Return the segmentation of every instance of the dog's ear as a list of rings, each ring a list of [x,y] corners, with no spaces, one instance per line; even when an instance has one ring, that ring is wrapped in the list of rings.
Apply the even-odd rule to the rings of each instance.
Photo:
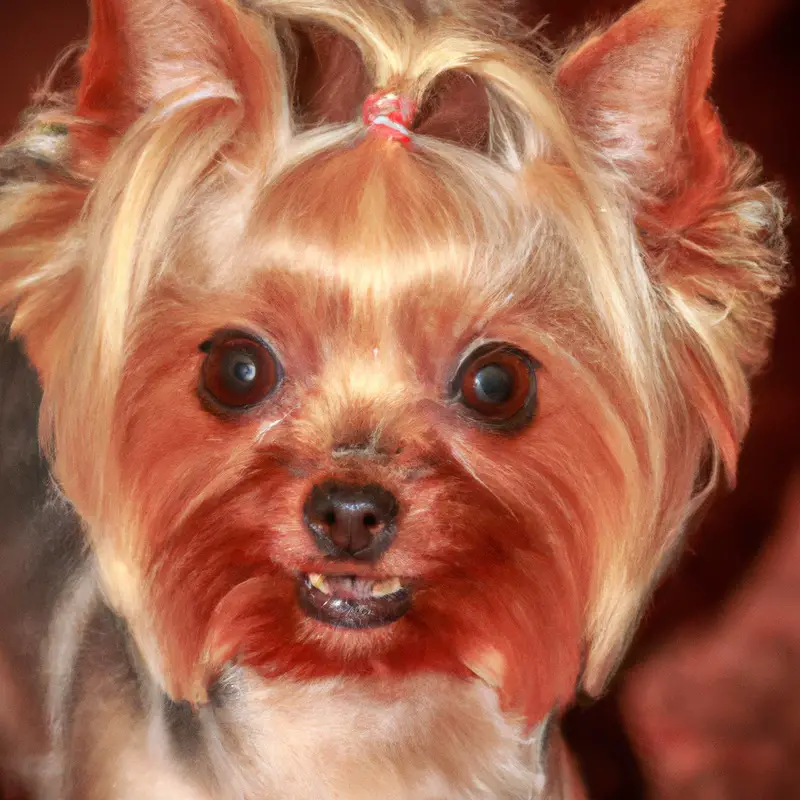
[[[567,55],[558,68],[557,81],[574,123],[627,183],[639,202],[641,212],[659,215],[665,224],[678,225],[691,218],[724,178],[730,155],[717,114],[706,96],[712,77],[713,52],[723,0],[643,0],[611,27],[585,39]]]
[[[765,361],[773,322],[772,302],[782,287],[785,252],[782,204],[771,186],[763,183],[753,155],[730,141],[707,94],[712,79],[713,51],[724,0],[643,0],[608,28],[588,37],[565,55],[556,72],[557,86],[573,126],[631,210],[636,223],[639,250],[656,288],[657,309],[667,340],[673,371],[683,394],[707,432],[714,466],[721,464],[731,479],[750,414],[749,378]],[[637,582],[621,604],[619,586],[609,584],[607,592],[618,596],[594,598],[596,619],[616,619],[607,638],[591,632],[584,685],[592,693],[604,684],[624,649],[632,623],[674,548],[663,542],[639,563]]]
[[[223,147],[229,157],[250,148],[258,150],[260,164],[289,124],[282,57],[273,22],[243,8],[234,0],[91,0],[91,23],[87,46],[81,58],[78,83],[73,93],[65,93],[35,113],[19,134],[17,151],[43,165],[34,175],[7,182],[0,222],[0,309],[14,308],[15,331],[27,336],[29,351],[42,350],[29,334],[35,319],[56,317],[52,303],[74,296],[65,286],[72,281],[95,288],[101,281],[83,276],[93,259],[97,273],[103,274],[101,248],[94,242],[87,259],[66,254],[66,240],[77,237],[78,222],[90,209],[110,220],[123,202],[158,204],[158,214],[122,215],[144,225],[145,219],[162,229],[156,238],[161,239],[192,188],[203,178]],[[94,183],[114,155],[117,163],[105,173],[103,190]],[[141,245],[129,249],[132,262],[141,259]],[[127,298],[119,308],[130,307],[133,298]],[[167,176],[174,183],[169,191],[165,188]],[[136,286],[120,279],[119,287]],[[97,226],[108,234],[108,223]]]
[[[653,280],[661,286],[674,319],[676,359],[695,399],[702,397],[703,413],[730,475],[749,413],[746,380],[766,359],[773,318],[770,304],[781,288],[785,258],[782,203],[770,186],[763,183],[752,153],[731,143],[707,94],[712,77],[713,53],[724,0],[643,0],[607,29],[585,39],[566,55],[557,71],[557,83],[574,125],[631,201],[642,251]]]
[[[83,370],[101,368],[104,386],[116,386],[122,371],[129,325],[163,266],[164,255],[185,232],[179,222],[187,212],[188,199],[236,160],[264,165],[289,125],[283,61],[274,22],[246,9],[234,0],[92,0],[90,33],[75,92],[60,94],[52,106],[36,110],[17,138],[24,156],[33,153],[45,165],[34,174],[0,186],[0,310],[12,316],[14,334],[23,338],[45,388],[42,431],[59,439],[59,459],[72,464],[62,481],[73,499],[104,496],[92,484],[91,472],[103,473],[96,465],[79,474],[79,455],[68,443],[80,430],[112,424],[113,391],[82,396]]]
[[[273,41],[267,41],[272,33],[262,20],[243,10],[232,0],[91,0],[91,22],[89,40],[81,62],[81,77],[76,100],[76,117],[93,123],[92,131],[99,137],[124,133],[144,111],[158,104],[180,104],[183,93],[190,103],[205,91],[209,96],[218,98],[227,92],[251,118],[251,123],[268,122],[280,112],[282,76],[278,45]]]

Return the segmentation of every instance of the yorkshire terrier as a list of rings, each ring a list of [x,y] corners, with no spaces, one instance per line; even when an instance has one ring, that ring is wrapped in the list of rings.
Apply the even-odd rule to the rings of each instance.
[[[732,478],[749,415],[749,378],[764,363],[784,270],[783,205],[749,151],[731,142],[707,96],[722,0],[644,0],[615,22],[555,53],[501,10],[484,3],[312,0],[92,0],[92,27],[73,88],[46,91],[2,151],[0,202],[0,301],[11,327],[3,352],[3,599],[2,661],[7,764],[30,783],[34,797],[56,800],[327,800],[470,800],[578,797],[582,791],[559,735],[558,718],[578,693],[597,694],[614,671],[652,589],[679,546],[688,521],[720,477]]]

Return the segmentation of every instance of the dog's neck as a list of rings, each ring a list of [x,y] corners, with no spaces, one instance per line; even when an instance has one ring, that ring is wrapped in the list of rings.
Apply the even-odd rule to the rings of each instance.
[[[525,736],[521,726],[500,713],[495,691],[478,681],[466,682],[439,675],[423,675],[397,680],[339,678],[306,682],[283,680],[264,681],[245,670],[233,669],[223,678],[210,703],[195,716],[193,737],[209,770],[207,784],[223,786],[236,774],[244,788],[243,795],[309,798],[345,797],[360,800],[380,796],[384,798],[518,798],[539,797],[545,788],[544,751],[546,725]],[[187,710],[161,705],[152,717],[171,743],[185,742]]]
[[[527,735],[522,722],[501,712],[495,691],[479,680],[466,681],[432,673],[388,681],[377,678],[339,678],[311,681],[280,679],[265,680],[246,669],[231,667],[211,692],[208,704],[195,711],[187,704],[172,702],[139,663],[124,625],[87,586],[92,577],[70,595],[79,608],[64,607],[60,617],[83,619],[81,630],[68,630],[56,620],[52,647],[74,661],[72,687],[55,686],[55,715],[61,717],[60,759],[64,769],[69,784],[52,793],[61,798],[85,798],[85,787],[125,786],[127,794],[114,796],[216,800],[282,797],[304,800],[329,798],[407,800],[561,798],[560,745],[554,720],[545,720]],[[74,749],[87,747],[87,737],[94,740],[88,750],[103,753],[103,759],[88,765]]]

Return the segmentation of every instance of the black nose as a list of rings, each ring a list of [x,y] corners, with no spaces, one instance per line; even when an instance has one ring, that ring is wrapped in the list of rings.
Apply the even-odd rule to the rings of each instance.
[[[377,485],[367,485],[363,486],[337,483],[331,481],[314,486],[304,505],[305,522],[321,551],[326,555],[338,558],[352,558],[360,560],[375,560],[388,548],[395,535],[395,523],[398,507],[395,497],[387,490]]]

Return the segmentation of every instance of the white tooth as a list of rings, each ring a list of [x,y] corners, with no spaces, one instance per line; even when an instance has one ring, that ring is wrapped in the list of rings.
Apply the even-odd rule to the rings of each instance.
[[[325,577],[318,573],[309,573],[308,576],[309,581],[313,587],[326,594],[331,594]]]
[[[371,590],[372,597],[383,597],[394,593],[402,589],[402,584],[398,578],[393,578],[374,583]]]

